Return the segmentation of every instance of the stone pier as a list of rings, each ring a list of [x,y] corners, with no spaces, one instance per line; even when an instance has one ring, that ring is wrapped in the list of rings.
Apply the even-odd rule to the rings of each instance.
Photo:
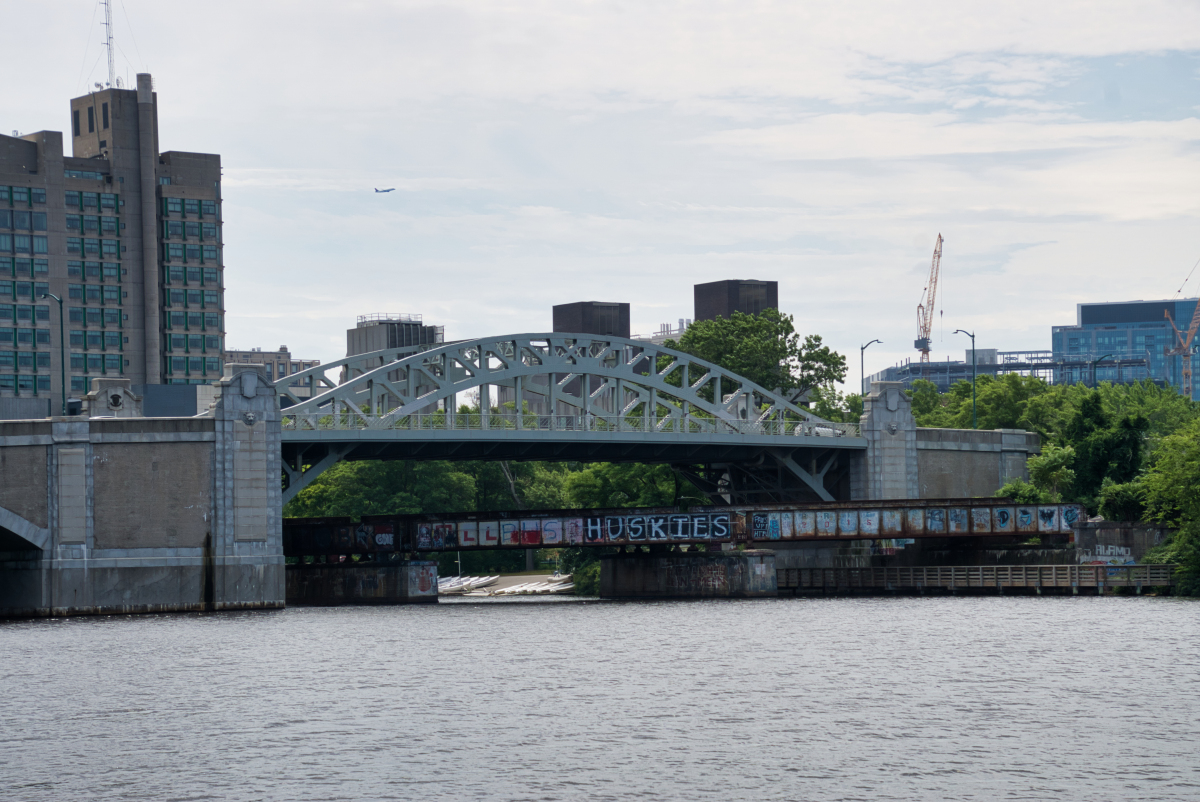
[[[600,597],[605,598],[749,598],[774,597],[778,594],[774,552],[770,550],[745,550],[741,551],[676,552],[653,554],[644,553],[607,555],[601,558]]]

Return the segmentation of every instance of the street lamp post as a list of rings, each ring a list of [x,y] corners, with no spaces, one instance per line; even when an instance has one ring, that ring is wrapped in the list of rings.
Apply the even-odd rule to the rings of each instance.
[[[861,397],[865,397],[866,393],[865,382],[865,350],[871,345],[877,343],[882,344],[882,340],[875,339],[860,347],[860,393]]]
[[[964,334],[970,337],[972,344],[972,428],[976,430],[977,426],[976,392],[977,374],[977,354],[975,344],[975,333],[959,329],[954,332]]]
[[[66,405],[66,376],[65,345],[65,337],[63,317],[63,300],[59,297],[50,293],[44,293],[39,296],[42,298],[52,298],[58,302],[59,310],[60,332],[60,358],[61,380],[61,409],[60,414],[66,416],[67,412]]]
[[[1114,355],[1110,353],[1104,355],[1097,359],[1092,361],[1092,377],[1093,381],[1092,385],[1094,389],[1097,385],[1097,365],[1105,359],[1114,356]]]

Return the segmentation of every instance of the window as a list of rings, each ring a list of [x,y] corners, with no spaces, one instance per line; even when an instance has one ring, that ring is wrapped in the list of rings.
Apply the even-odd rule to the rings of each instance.
[[[216,240],[216,224],[204,223],[202,226],[202,238],[206,240]]]
[[[91,171],[68,169],[65,172],[65,177],[68,178],[98,181],[104,180],[105,175],[98,171]],[[101,147],[105,147],[105,143],[101,142]]]
[[[183,235],[184,227],[184,223],[180,221],[169,220],[165,221],[166,233],[167,238],[181,238]]]
[[[197,334],[188,335],[188,350],[191,352],[196,352],[198,353],[203,352],[203,342],[204,338],[203,335]]]
[[[186,314],[183,312],[175,312],[173,311],[168,314],[171,328],[185,328],[186,322]]]
[[[7,275],[13,275],[12,261],[10,258],[0,257],[0,276]]]
[[[200,251],[201,249],[199,245],[189,244],[184,246],[187,260],[200,260]]]
[[[102,372],[104,361],[104,354],[86,354],[87,368],[89,372],[97,373]]]
[[[32,227],[34,231],[47,231],[47,213],[43,212],[35,212],[31,214],[32,220]]]
[[[86,393],[87,391],[87,377],[75,376],[71,376],[71,392]],[[82,366],[78,369],[83,370]]]
[[[78,191],[65,191],[65,202],[67,210],[82,209],[82,193]]]
[[[29,188],[21,187],[12,187],[11,190],[13,204],[23,204],[28,205],[30,202],[30,192]]]
[[[181,375],[186,373],[186,357],[172,357],[169,359],[170,367],[170,372],[173,374],[179,374]]]
[[[206,261],[217,261],[217,246],[204,245],[202,247],[203,259]]]
[[[11,368],[15,367],[15,352],[9,351],[0,351],[0,368]]]
[[[106,304],[120,304],[121,300],[121,291],[119,287],[115,286],[105,286],[102,288],[103,302]]]
[[[199,284],[201,276],[201,269],[196,267],[187,267],[187,282],[190,284]]]
[[[13,249],[15,253],[32,253],[32,238],[27,235],[13,235]]]
[[[114,309],[105,309],[103,312],[103,325],[110,326],[120,327],[121,323],[120,318],[121,314],[120,310]]]
[[[184,253],[184,245],[171,244],[167,246],[168,250],[168,259],[174,260],[175,259],[183,259]]]
[[[16,294],[18,298],[32,298],[32,282],[15,282]]]
[[[0,344],[9,345],[15,344],[15,329],[6,327],[7,328],[0,328]]]
[[[50,317],[49,312],[49,305],[38,305],[34,307],[35,319],[38,322],[48,322]]]
[[[86,341],[88,349],[101,349],[103,344],[102,332],[96,331],[86,331]]]
[[[82,194],[83,202],[83,207],[86,209],[90,208],[95,209],[98,205],[98,193],[83,192]]]
[[[111,209],[115,210],[117,207],[117,195],[114,193],[100,193],[100,207],[103,209]]]
[[[46,329],[41,329],[36,331],[36,344],[43,345],[41,344],[50,345],[50,332]]]
[[[36,392],[36,377],[32,376],[17,376],[17,392]]]
[[[33,271],[35,276],[45,276],[49,274],[48,260],[44,259],[35,259],[33,262]]]
[[[81,238],[68,237],[66,240],[68,254],[73,254],[78,255],[82,254],[83,242]]]
[[[69,347],[83,347],[85,343],[85,332],[81,330],[69,330]]]
[[[101,287],[96,285],[84,285],[85,301],[90,302],[99,303],[101,299]]]
[[[165,198],[164,201],[167,214],[182,214],[182,200],[178,198]]]
[[[163,186],[167,186],[171,185],[171,177],[163,176],[159,176],[159,184]]]
[[[204,326],[203,325],[204,315],[200,312],[187,312],[188,328],[194,330],[203,330]]]
[[[31,369],[35,367],[35,353],[31,352],[18,352],[17,357],[17,367],[19,368]]]
[[[120,251],[118,241],[109,239],[100,240],[102,246],[101,253],[105,256],[119,256]]]
[[[32,201],[36,204],[46,204],[46,190],[42,188],[32,188]]]
[[[169,346],[172,351],[177,351],[181,352],[186,350],[187,342],[187,335],[180,333],[181,334],[172,333],[169,337]]]
[[[169,279],[171,283],[184,283],[185,269],[182,265],[173,265],[168,268]]]
[[[31,305],[16,305],[16,318],[18,322],[23,322],[30,323],[33,319],[33,309]]]
[[[95,238],[85,238],[83,241],[85,255],[99,255],[100,251],[100,240]]]
[[[101,114],[102,122],[102,129],[109,129],[109,106],[107,102],[102,103],[102,110]]]
[[[12,213],[13,223],[13,228],[20,230],[26,231],[30,229],[32,225],[32,213],[25,211],[15,211]]]
[[[173,289],[168,291],[168,303],[172,306],[183,306],[185,302],[185,291]]]
[[[73,135],[78,138],[81,135],[80,126],[80,117],[79,110],[73,110],[72,115],[73,131]]]
[[[202,211],[205,216],[211,215],[215,216],[217,212],[216,201],[212,200],[205,200],[201,202]]]
[[[189,369],[189,373],[193,375],[202,375],[203,371],[204,361],[203,357],[188,357]]]
[[[188,215],[199,215],[200,211],[199,201],[195,199],[184,199],[184,205],[185,213]]]
[[[84,307],[73,307],[68,308],[68,321],[72,323],[77,323],[82,324],[84,321]]]
[[[187,290],[187,302],[188,306],[201,306],[201,291],[197,290]]]
[[[73,371],[80,371],[85,370],[85,355],[81,353],[73,352],[70,355],[70,369]]]
[[[80,284],[68,284],[68,300],[83,300],[84,294],[84,287]]]
[[[9,234],[0,234],[0,252],[5,253],[9,253],[12,251],[13,243],[13,237]]]
[[[88,132],[93,133],[95,129],[95,120],[94,107],[90,106],[87,109]]]
[[[203,268],[203,283],[206,285],[216,285],[218,281],[217,270],[214,268]]]
[[[36,357],[36,364],[37,368],[49,368],[51,363],[50,354],[49,352],[37,352]]]
[[[45,236],[33,236],[33,253],[38,254],[48,254],[48,238]]]
[[[102,310],[95,308],[86,308],[86,317],[88,326],[94,325],[98,326],[101,325],[102,319]]]
[[[13,224],[13,211],[6,209],[0,209],[0,228],[11,229]]]
[[[218,305],[218,293],[215,291],[203,291],[204,307],[211,307],[216,308]]]
[[[0,304],[0,321],[11,325],[14,318],[14,306],[10,304]]]
[[[221,363],[220,358],[216,357],[205,357],[206,373],[214,375],[217,375],[221,373]]]
[[[280,363],[277,365],[278,371],[278,376],[281,378],[287,375],[287,363]]]
[[[200,223],[188,222],[185,225],[186,236],[190,238],[192,237],[199,238],[201,228]]]
[[[26,328],[17,328],[17,341],[18,345],[34,345],[34,330]]]
[[[89,261],[84,263],[84,275],[87,280],[98,280],[100,277],[100,262]]]
[[[104,280],[120,281],[120,267],[118,264],[110,263],[104,263],[102,266],[102,276]]]
[[[83,216],[83,232],[99,233],[99,217],[95,215]]]
[[[122,359],[120,354],[106,354],[104,357],[104,369],[106,373],[121,373],[121,363]]]
[[[120,332],[104,332],[104,345],[106,350],[121,350],[121,345],[122,345]]]
[[[117,218],[108,216],[100,217],[100,227],[101,233],[109,234],[118,235],[118,223]]]
[[[204,316],[204,327],[206,330],[219,331],[221,327],[221,317],[219,314],[211,313],[206,313]]]
[[[220,336],[205,335],[205,350],[209,352],[220,352],[221,350]]]

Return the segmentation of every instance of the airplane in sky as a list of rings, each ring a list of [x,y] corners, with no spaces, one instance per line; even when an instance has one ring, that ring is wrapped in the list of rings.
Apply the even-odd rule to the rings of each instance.
[[[386,193],[391,192],[395,190],[395,188],[387,188],[383,189],[375,188],[375,193]]]

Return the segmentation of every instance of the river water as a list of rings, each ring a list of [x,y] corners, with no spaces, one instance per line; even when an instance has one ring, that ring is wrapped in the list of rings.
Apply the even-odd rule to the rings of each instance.
[[[0,799],[9,800],[722,800],[1037,800],[1200,799],[1200,603],[1158,598],[1013,598],[1009,597],[620,603],[538,600],[502,602],[459,600],[421,607],[300,609],[261,613],[82,618],[0,624]]]

